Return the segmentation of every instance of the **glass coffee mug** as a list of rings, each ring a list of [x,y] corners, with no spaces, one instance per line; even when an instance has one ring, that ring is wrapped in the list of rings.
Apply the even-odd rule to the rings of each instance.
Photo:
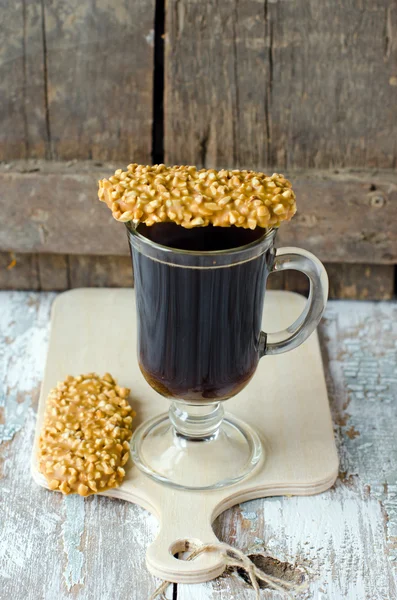
[[[231,415],[224,417],[223,401],[239,393],[248,383],[254,374],[261,357],[289,351],[302,344],[318,325],[326,305],[329,279],[321,262],[309,252],[296,248],[274,249],[277,230],[251,230],[206,227],[185,230],[171,223],[150,227],[128,223],[127,229],[133,262],[137,312],[139,366],[148,384],[160,394],[172,400],[169,412],[145,422],[135,431],[131,445],[133,458],[137,466],[155,480],[184,489],[214,489],[235,483],[248,475],[260,461],[263,453],[261,442],[255,430]],[[310,292],[304,311],[296,321],[284,331],[269,333],[260,331],[267,277],[271,272],[294,269],[305,273],[310,281]],[[181,240],[175,239],[175,231],[181,232]]]

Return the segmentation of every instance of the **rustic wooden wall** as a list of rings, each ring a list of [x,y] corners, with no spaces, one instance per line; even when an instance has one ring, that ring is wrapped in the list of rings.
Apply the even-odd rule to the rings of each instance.
[[[134,156],[138,162],[149,162],[151,154],[152,124],[154,34],[154,0],[99,0],[69,0],[65,2],[58,0],[3,0],[0,37],[5,42],[0,45],[0,90],[2,101],[0,116],[0,160],[18,159],[23,158],[121,160]]]
[[[165,155],[168,162],[190,162],[215,167],[232,164],[236,167],[261,167],[276,166],[281,169],[296,167],[308,168],[355,167],[395,168],[397,164],[397,8],[395,0],[325,0],[265,1],[209,0],[200,3],[188,0],[168,0],[165,84]]]
[[[315,252],[328,266],[333,297],[391,298],[394,290],[394,274],[397,257],[397,8],[395,0],[352,0],[334,1],[207,0],[203,2],[188,0],[99,0],[86,2],[51,0],[4,0],[0,25],[0,174],[0,289],[63,289],[84,285],[131,285],[126,238],[96,198],[96,179],[131,161],[142,162],[192,163],[209,167],[231,166],[283,171],[295,182],[300,210],[291,224],[280,231],[279,243],[299,245]],[[273,285],[305,291],[307,283],[295,274],[273,279]]]

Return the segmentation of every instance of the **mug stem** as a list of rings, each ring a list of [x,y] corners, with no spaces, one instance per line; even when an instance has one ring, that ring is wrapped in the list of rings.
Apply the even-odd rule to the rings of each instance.
[[[169,410],[169,417],[174,429],[174,435],[184,438],[188,440],[203,441],[214,439],[217,437],[224,415],[224,410],[222,403],[218,402],[201,405],[195,405],[186,403],[182,401],[173,401]]]
[[[168,413],[162,414],[142,423],[135,431],[131,441],[131,455],[137,467],[154,480],[180,489],[201,490],[213,490],[234,484],[250,474],[265,456],[261,442],[256,432],[249,425],[230,415],[223,416],[223,407],[221,402],[207,403],[202,406],[186,404],[181,401],[174,401]]]

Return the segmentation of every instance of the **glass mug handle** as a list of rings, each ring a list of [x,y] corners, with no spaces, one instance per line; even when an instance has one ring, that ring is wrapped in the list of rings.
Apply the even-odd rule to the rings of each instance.
[[[324,312],[328,296],[328,278],[325,268],[318,258],[308,251],[293,247],[288,247],[275,250],[275,257],[270,273],[292,269],[304,273],[309,279],[310,285],[309,296],[303,311],[294,323],[284,330],[273,333],[261,332],[260,341],[260,356],[281,354],[299,346],[310,336],[317,326]]]

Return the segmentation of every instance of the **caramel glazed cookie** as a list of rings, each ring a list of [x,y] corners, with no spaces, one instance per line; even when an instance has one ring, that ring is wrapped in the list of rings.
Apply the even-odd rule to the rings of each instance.
[[[99,180],[98,198],[107,204],[116,220],[123,222],[145,223],[146,227],[161,222],[173,222],[186,228],[201,227],[211,224],[215,226],[228,227],[233,226],[254,229],[258,226],[264,228],[278,227],[282,221],[289,221],[296,212],[295,195],[288,180],[283,175],[275,173],[271,176],[252,171],[202,169],[198,170],[193,166],[181,166],[167,167],[163,164],[151,166],[129,164],[126,171],[119,169],[108,179]]]
[[[94,373],[74,377],[69,376],[52,389],[47,400],[43,426],[39,440],[39,448],[38,455],[40,472],[44,474],[51,490],[59,490],[65,494],[77,493],[84,496],[119,486],[125,475],[124,467],[129,458],[129,441],[132,435],[132,421],[135,414],[127,400],[130,390],[119,386],[108,372],[102,377]]]

